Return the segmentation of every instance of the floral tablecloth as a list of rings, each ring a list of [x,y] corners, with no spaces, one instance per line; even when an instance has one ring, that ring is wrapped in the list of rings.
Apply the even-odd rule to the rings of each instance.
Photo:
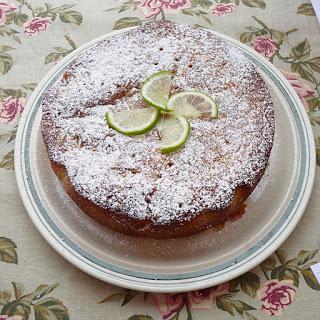
[[[123,319],[140,320],[163,319],[268,319],[275,316],[285,319],[320,319],[320,286],[309,267],[320,260],[320,171],[317,167],[316,181],[311,200],[303,218],[294,232],[281,248],[258,267],[238,278],[222,285],[204,290],[179,294],[162,294],[140,293],[111,286],[93,278],[75,268],[56,253],[39,234],[29,219],[21,202],[14,177],[13,152],[15,136],[19,119],[29,95],[47,71],[62,58],[84,43],[113,30],[164,19],[210,28],[226,34],[251,46],[277,66],[288,79],[301,98],[314,130],[319,166],[320,164],[320,27],[311,4],[305,0],[151,0],[85,1],[49,0],[45,2],[34,0],[0,0],[0,315],[0,319],[35,319],[39,320],[94,319]]]

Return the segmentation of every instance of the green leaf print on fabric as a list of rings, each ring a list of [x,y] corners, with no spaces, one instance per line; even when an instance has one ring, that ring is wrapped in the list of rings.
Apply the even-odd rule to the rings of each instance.
[[[20,44],[21,44],[21,41],[19,36],[16,35],[19,34],[19,31],[14,30],[16,29],[6,27],[4,26],[0,26],[0,36],[6,36],[12,39],[16,42]]]
[[[320,250],[301,250],[297,256],[297,257],[288,260],[286,259],[283,251],[278,250],[275,255],[280,263],[280,265],[276,265],[270,270],[264,269],[264,262],[259,266],[264,270],[264,274],[268,280],[269,278],[267,271],[271,271],[270,275],[271,279],[284,280],[291,280],[294,286],[299,287],[301,280],[301,274],[305,282],[309,287],[315,290],[319,290],[320,286],[318,282],[310,269],[310,266],[318,262],[311,260],[316,257]]]
[[[125,17],[116,21],[113,28],[115,30],[117,30],[130,27],[137,26],[142,24],[142,22],[139,18],[135,17]]]
[[[230,315],[234,316],[235,314],[234,315],[233,305],[229,299],[222,297],[218,297],[216,300],[216,304],[218,308],[229,313]]]
[[[16,300],[20,299],[23,294],[25,289],[23,285],[20,283],[12,282],[13,289],[15,298]]]
[[[16,25],[20,27],[24,25],[23,24],[28,20],[28,15],[20,12],[13,15],[13,20]]]
[[[25,88],[27,90],[32,91],[36,88],[37,84],[35,83],[28,83],[26,84],[22,84],[21,87]]]
[[[212,1],[206,0],[193,0],[191,1],[193,6],[199,6],[205,8],[210,8],[208,7],[212,6]],[[238,2],[239,5],[239,1],[237,0]]]
[[[125,293],[114,293],[116,294],[112,294],[104,298],[100,301],[97,303],[100,304],[110,302],[117,302],[121,300],[125,297]]]
[[[243,4],[244,4],[249,7],[253,7],[265,9],[266,8],[266,4],[264,0],[242,0]]]
[[[122,292],[118,292],[107,296],[98,302],[98,304],[102,304],[105,303],[122,301],[121,304],[121,306],[125,306],[127,304],[134,298],[138,295],[139,295],[139,292],[127,289]]]
[[[3,45],[1,46],[0,47],[0,52],[6,52],[14,49],[16,48],[7,45]]]
[[[308,58],[310,56],[311,50],[310,44],[306,38],[305,40],[301,42],[290,50],[290,56],[294,61],[299,60],[304,60]]]
[[[68,311],[67,309],[60,300],[53,298],[49,297],[44,299],[33,305],[34,309],[35,317],[36,320],[68,320],[69,318]]]
[[[127,289],[126,294],[121,304],[121,306],[125,306],[128,303],[139,294],[138,292],[130,290],[128,290]]]
[[[300,251],[297,257],[297,261],[298,265],[302,265],[308,262],[316,256],[319,252],[319,250],[310,250],[312,251],[307,250],[303,250],[301,251]]]
[[[253,315],[250,313],[246,311],[244,311],[243,316],[244,314],[244,319],[247,320],[257,320],[257,318]]]
[[[14,168],[14,150],[11,150],[3,156],[1,161],[0,162],[0,169],[13,170]],[[1,255],[1,237],[0,239],[0,253]],[[1,256],[0,255],[0,260],[1,260]],[[10,261],[5,261],[8,262]]]
[[[16,250],[14,250],[18,247],[16,245],[11,239],[3,237],[0,237],[0,261],[2,261],[8,263],[12,263],[16,264],[18,263],[18,259]],[[1,161],[0,163],[0,168],[1,166]]]
[[[288,260],[286,252],[282,250],[279,250],[260,264],[261,273],[256,269],[226,283],[211,288],[190,292],[171,294],[162,294],[144,293],[144,299],[145,303],[152,303],[158,310],[162,319],[183,320],[185,311],[190,319],[195,319],[193,313],[197,310],[206,310],[211,309],[214,302],[216,306],[221,312],[225,312],[233,317],[239,316],[243,319],[248,320],[256,320],[260,317],[255,313],[261,312],[271,315],[279,315],[293,303],[295,295],[299,294],[298,287],[303,283],[310,288],[316,291],[320,291],[320,286],[310,269],[310,266],[318,262],[315,259],[319,253],[319,250],[302,250],[294,257]],[[123,307],[132,301],[133,297],[140,295],[141,293],[129,290],[125,290],[111,294],[97,303],[108,303],[119,302]],[[147,315],[134,315],[128,319],[152,319]],[[238,293],[244,293],[247,300],[239,299]]]
[[[21,316],[23,320],[28,320],[31,312],[30,303],[30,301],[23,299],[19,300],[10,302],[4,305],[1,311],[1,315],[16,316]]]
[[[62,23],[73,24],[79,26],[82,24],[83,18],[82,14],[78,11],[74,10],[75,4],[68,4],[55,7],[49,3],[45,3],[35,6],[31,3],[25,0],[17,0],[18,5],[5,4],[6,8],[1,16],[0,29],[0,36],[10,38],[19,44],[21,44],[21,35],[24,35],[24,41],[29,37],[35,36],[49,28],[58,18]],[[0,47],[0,73],[5,74],[11,70],[14,64],[14,58],[7,52],[16,48],[2,44]],[[61,52],[59,53],[52,53],[50,57],[47,59],[47,63],[58,61],[63,55]],[[65,56],[68,52],[65,53]]]
[[[309,287],[315,290],[320,291],[320,285],[318,281],[313,273],[310,268],[304,268],[306,269],[301,269],[301,272],[306,283]]]
[[[276,261],[274,257],[272,256],[263,261],[260,265],[262,269],[266,272],[266,271],[270,271],[275,267],[276,263]]]
[[[224,296],[220,297],[216,297],[216,304],[218,308],[229,313],[231,315],[235,316],[236,311],[239,315],[244,315],[244,311],[245,312],[253,317],[248,311],[252,310],[256,310],[256,308],[240,300],[233,300],[228,297],[230,296]]]
[[[313,58],[307,60],[306,62],[313,71],[320,73],[320,56]]]
[[[256,296],[256,292],[260,286],[260,277],[255,274],[251,272],[248,272],[240,277],[240,286],[242,291],[248,295],[253,298]]]
[[[9,89],[1,88],[0,86],[0,99],[3,100],[3,99],[8,97],[21,98],[25,98],[27,95],[28,94],[24,91],[20,89]]]
[[[70,5],[69,4],[56,7],[55,7],[51,4],[47,3],[43,3],[45,4],[31,10],[36,17],[46,18],[50,18],[54,22],[58,16],[60,20],[60,21],[64,23],[72,23],[77,25],[81,24],[83,20],[83,16],[80,12],[73,10],[69,10],[77,5],[74,4]]]
[[[71,10],[68,11],[60,12],[59,15],[61,21],[65,23],[73,23],[77,25],[81,25],[83,18],[81,14],[77,11]]]
[[[11,297],[11,293],[8,291],[0,291],[0,305],[4,305],[9,301]]]
[[[55,47],[54,48],[55,51],[48,54],[45,58],[45,64],[54,63],[55,63],[65,57],[70,53],[76,49],[77,47],[73,40],[67,35],[63,36],[70,47],[71,48]]]
[[[315,12],[311,3],[304,3],[300,5],[297,9],[297,13],[300,14],[307,16],[315,16]]]
[[[42,298],[42,297],[51,293],[59,284],[57,283],[50,285],[45,285],[43,284],[38,286],[33,293],[34,297],[33,296],[33,300],[38,300]]]
[[[319,165],[320,161],[319,139],[320,131],[320,122],[317,120],[320,115],[320,56],[314,56],[311,43],[307,38],[297,43],[293,43],[289,36],[299,30],[293,29],[286,31],[276,30],[269,27],[266,23],[254,16],[253,17],[257,26],[247,26],[245,31],[240,36],[240,40],[244,43],[250,44],[256,51],[266,57],[273,63],[281,62],[287,65],[292,71],[280,70],[290,83],[300,98],[305,108],[309,113],[309,118],[314,130],[316,145],[317,164]]]
[[[1,315],[12,316],[21,316],[23,320],[28,320],[33,313],[35,320],[69,320],[69,315],[68,310],[62,302],[56,298],[52,297],[45,297],[54,291],[58,285],[57,283],[49,285],[45,284],[39,285],[33,292],[25,293],[25,289],[23,285],[18,283],[12,282],[13,290],[14,294],[13,295],[14,299],[12,301],[12,294],[8,291],[0,292],[0,304],[3,305],[1,311]]]
[[[130,317],[129,316],[128,320],[153,320],[153,318],[151,316],[147,315],[134,315]]]
[[[113,29],[117,30],[129,27],[137,26],[154,21],[168,20],[167,12],[173,12],[177,13],[180,12],[184,15],[191,17],[200,17],[207,25],[212,26],[213,22],[211,21],[210,16],[224,16],[234,12],[236,7],[240,5],[240,0],[219,0],[214,1],[206,0],[186,0],[182,1],[168,0],[166,1],[159,1],[156,5],[151,1],[125,1],[120,5],[104,10],[104,12],[114,12],[121,13],[130,10],[135,12],[137,11],[139,15],[145,18],[141,18],[136,16],[129,16],[123,17],[115,21]],[[266,2],[263,0],[241,0],[244,5],[251,8],[255,8],[266,9]],[[197,22],[195,25],[199,25]]]
[[[10,71],[13,65],[13,60],[11,56],[8,53],[4,52],[0,52],[0,71],[3,75]]]

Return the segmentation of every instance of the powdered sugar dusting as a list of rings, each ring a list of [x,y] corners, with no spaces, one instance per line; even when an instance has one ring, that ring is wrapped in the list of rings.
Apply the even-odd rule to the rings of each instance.
[[[173,221],[190,219],[205,209],[222,209],[230,204],[235,188],[240,185],[253,184],[266,166],[273,140],[274,126],[272,101],[264,82],[252,64],[239,52],[221,39],[204,30],[164,23],[138,28],[100,42],[78,56],[66,71],[65,76],[46,92],[43,103],[43,118],[42,125],[44,137],[51,159],[65,166],[74,188],[81,194],[99,206],[123,212],[137,219],[150,219],[156,223],[165,224]],[[162,155],[159,150],[160,142],[156,129],[141,137],[130,137],[122,135],[107,127],[104,117],[106,111],[132,109],[146,106],[139,93],[139,86],[149,75],[161,70],[175,70],[172,92],[193,89],[201,90],[214,97],[219,107],[219,120],[192,120],[190,136],[185,147],[177,153]]]

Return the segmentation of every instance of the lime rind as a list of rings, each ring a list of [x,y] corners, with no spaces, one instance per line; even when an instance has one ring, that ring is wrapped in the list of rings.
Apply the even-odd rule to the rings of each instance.
[[[106,112],[106,120],[109,126],[116,131],[125,135],[138,135],[143,134],[151,130],[157,124],[160,115],[160,111],[156,109],[152,108],[141,108],[143,109],[130,110],[122,111],[115,113]]]
[[[180,116],[184,116],[189,119],[196,119],[200,117],[207,117],[218,118],[218,108],[216,103],[213,98],[206,94],[200,91],[193,90],[189,90],[178,93],[170,97],[167,104],[167,108],[173,111],[176,115]]]
[[[160,134],[161,138],[161,145],[160,149],[161,153],[165,154],[173,152],[183,147],[188,139],[190,132],[190,125],[187,119],[184,117],[172,115],[164,116],[161,120],[159,127]]]
[[[144,83],[141,88],[141,94],[144,99],[151,105],[156,108],[162,111],[171,111],[167,109],[167,103],[169,99],[170,90],[171,84],[171,80],[173,73],[170,71],[160,71],[150,76]]]

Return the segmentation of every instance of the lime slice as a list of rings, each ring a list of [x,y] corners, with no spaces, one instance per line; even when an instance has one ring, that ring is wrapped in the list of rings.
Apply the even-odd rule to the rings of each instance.
[[[112,113],[108,112],[106,114],[106,119],[109,126],[115,130],[125,135],[137,135],[145,133],[153,128],[156,124],[159,118],[160,111],[154,108],[141,108],[141,109],[121,111],[116,113]]]
[[[169,98],[171,84],[172,72],[170,71],[163,71],[156,73],[151,76],[146,80],[142,86],[141,90],[141,94],[146,101],[153,106],[163,111],[168,111],[166,106]]]
[[[161,138],[161,152],[165,154],[172,152],[182,147],[186,142],[188,138],[190,130],[190,126],[188,121],[185,117],[170,115],[172,114],[166,114],[168,115],[163,115],[158,127],[159,127],[159,130]]]
[[[173,110],[174,113],[179,116],[183,116],[189,119],[206,118],[212,117],[217,119],[218,115],[218,110],[217,106],[215,102],[211,97],[204,93],[199,91],[184,91],[171,96],[167,104],[167,108],[170,110]]]

